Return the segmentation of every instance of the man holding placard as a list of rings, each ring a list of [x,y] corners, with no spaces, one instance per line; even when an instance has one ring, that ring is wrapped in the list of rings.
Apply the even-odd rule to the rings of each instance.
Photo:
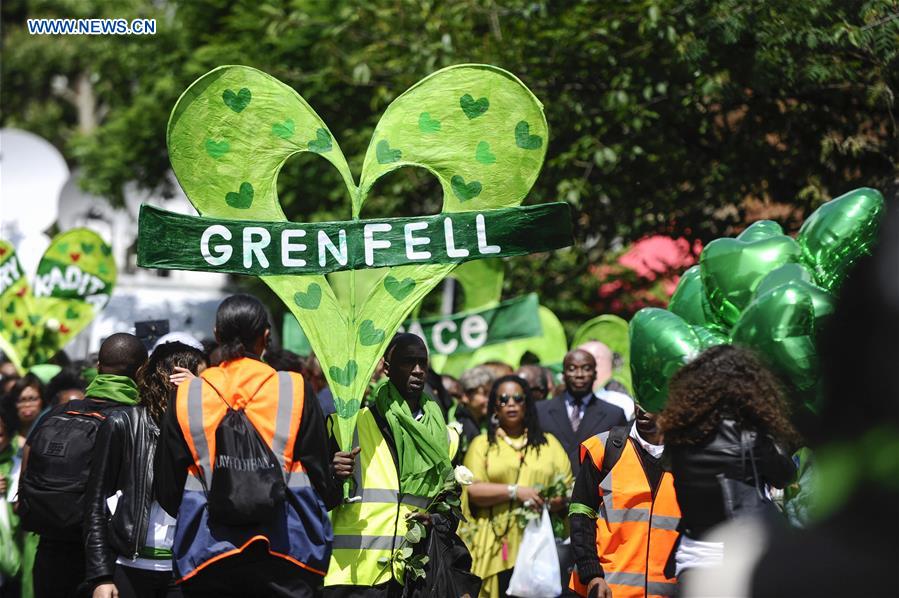
[[[458,435],[448,429],[439,404],[423,392],[428,368],[428,353],[422,338],[405,332],[396,336],[387,348],[384,358],[388,379],[378,386],[368,406],[359,412],[352,452],[336,452],[333,461],[334,474],[340,479],[353,478],[353,497],[330,513],[334,529],[334,548],[325,584],[325,595],[331,597],[391,597],[402,595],[405,575],[405,565],[393,557],[394,551],[399,551],[412,520],[430,523],[432,518],[443,517],[423,512],[444,489],[445,479],[452,468],[451,458],[458,446]],[[340,430],[333,415],[329,421],[335,446],[341,443]]]

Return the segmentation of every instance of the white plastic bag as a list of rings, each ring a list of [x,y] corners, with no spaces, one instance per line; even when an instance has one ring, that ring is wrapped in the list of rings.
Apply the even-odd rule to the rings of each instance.
[[[525,598],[554,598],[562,593],[558,555],[548,510],[544,508],[541,519],[529,522],[525,530],[508,589],[507,595]]]

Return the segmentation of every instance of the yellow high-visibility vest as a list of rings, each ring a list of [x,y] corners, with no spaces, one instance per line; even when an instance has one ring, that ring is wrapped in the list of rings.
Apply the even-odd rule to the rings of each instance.
[[[399,548],[408,529],[406,517],[426,509],[432,500],[428,497],[401,494],[399,490],[399,477],[390,449],[369,409],[364,408],[359,411],[353,445],[361,447],[354,470],[355,490],[351,502],[343,503],[330,512],[334,533],[333,549],[325,582],[325,586],[342,585],[372,586],[396,579],[402,582],[404,575],[403,566],[397,562],[393,567],[377,563],[380,558],[389,559],[393,551]],[[454,429],[447,428],[451,459],[459,447],[459,435]],[[334,413],[329,421],[329,427],[337,442],[341,444],[340,430]]]

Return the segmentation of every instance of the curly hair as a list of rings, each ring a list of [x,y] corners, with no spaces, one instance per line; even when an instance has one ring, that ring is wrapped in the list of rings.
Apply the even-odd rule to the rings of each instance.
[[[536,404],[530,392],[530,387],[524,379],[516,375],[507,375],[494,380],[489,396],[487,413],[492,415],[496,413],[498,405],[498,390],[501,385],[507,382],[514,382],[522,389],[525,399],[524,425],[527,431],[527,446],[535,448],[539,453],[539,447],[547,443],[545,436],[539,423]],[[499,423],[491,417],[488,429],[488,439],[491,444],[496,443],[496,431]]]
[[[777,441],[793,446],[799,439],[789,417],[789,412],[780,381],[750,350],[730,345],[720,345],[708,349],[691,362],[683,366],[670,380],[668,402],[661,414],[659,424],[666,446],[691,445],[701,444],[709,438],[725,417],[734,418],[758,431],[768,433]]]
[[[166,409],[171,392],[176,388],[168,379],[176,366],[185,368],[191,371],[194,375],[198,375],[199,365],[207,363],[204,353],[185,344],[178,342],[170,342],[158,346],[153,352],[146,363],[138,370],[136,378],[140,394],[140,400],[155,423],[159,424]]]

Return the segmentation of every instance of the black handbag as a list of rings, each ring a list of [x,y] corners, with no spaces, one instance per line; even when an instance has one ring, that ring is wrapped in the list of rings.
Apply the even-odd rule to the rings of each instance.
[[[753,451],[753,438],[748,431],[742,429],[740,441],[742,476],[745,481],[746,471],[747,451],[753,475],[753,484],[749,484],[743,481],[726,477],[722,472],[716,475],[721,490],[724,506],[724,512],[728,519],[746,516],[766,516],[778,512],[776,505],[765,493],[761,482],[759,478]]]

